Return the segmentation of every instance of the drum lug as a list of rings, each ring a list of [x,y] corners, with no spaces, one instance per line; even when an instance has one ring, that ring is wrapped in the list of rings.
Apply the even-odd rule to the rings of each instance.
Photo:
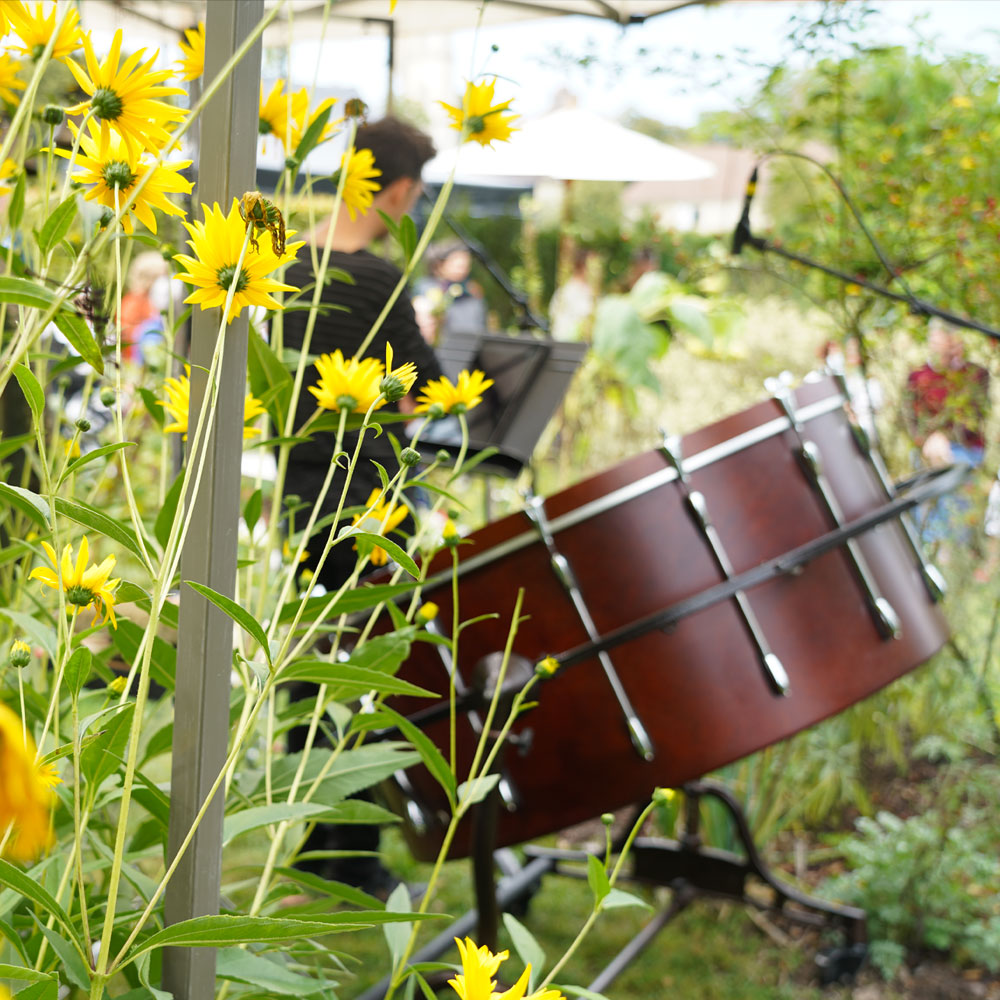
[[[802,424],[796,409],[796,400],[791,388],[786,385],[775,386],[772,381],[769,386],[774,393],[773,398],[785,413],[797,442],[802,467],[816,495],[835,527],[841,527],[845,523],[842,508],[824,476],[821,454],[815,442],[805,437]],[[875,626],[883,639],[899,639],[903,633],[898,615],[881,593],[858,543],[854,540],[848,540],[845,545],[846,553],[865,596]]]
[[[676,477],[684,502],[696,521],[718,567],[727,580],[734,575],[734,568],[723,545],[721,538],[712,523],[706,498],[701,492],[690,488],[690,480],[683,463],[681,440],[678,436],[663,434],[661,451],[676,472]],[[737,591],[733,597],[744,624],[756,648],[758,658],[769,682],[775,692],[783,696],[789,693],[789,678],[779,657],[773,653],[747,597],[743,591]]]
[[[527,493],[524,513],[532,523],[548,552],[553,571],[571,601],[590,640],[595,641],[600,638],[597,628],[578,583],[569,560],[558,550],[549,521],[545,512],[543,498]],[[635,750],[644,761],[652,761],[655,756],[652,741],[634,709],[611,659],[605,650],[598,654],[599,662],[622,712],[629,736]]]

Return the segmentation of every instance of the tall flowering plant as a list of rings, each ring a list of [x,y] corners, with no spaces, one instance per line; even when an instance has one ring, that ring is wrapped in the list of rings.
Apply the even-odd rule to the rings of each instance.
[[[307,154],[339,132],[347,134],[333,214],[369,212],[380,174],[367,150],[353,148],[357,107],[335,121],[331,100],[312,106],[309,93],[280,82],[261,99],[261,133],[285,147],[286,171],[272,197],[251,191],[227,204],[191,206],[178,143],[228,75],[203,83],[200,100],[187,110],[175,100],[204,69],[205,26],[187,31],[178,67],[165,68],[156,52],[128,51],[121,32],[100,52],[72,4],[0,0],[0,96],[8,119],[0,144],[5,210],[0,221],[0,643],[0,976],[25,996],[157,997],[164,947],[219,947],[217,995],[261,995],[260,983],[278,983],[284,995],[331,996],[348,973],[329,950],[330,936],[391,923],[402,925],[387,963],[393,991],[423,977],[409,962],[447,847],[433,872],[431,890],[415,913],[397,893],[389,904],[295,868],[313,824],[378,813],[346,797],[423,759],[451,788],[452,831],[486,790],[495,749],[487,732],[469,774],[404,725],[400,738],[372,744],[357,717],[359,696],[369,712],[391,694],[428,694],[397,675],[412,643],[426,638],[431,612],[419,599],[429,554],[458,540],[454,526],[434,537],[427,516],[402,534],[409,495],[423,486],[433,494],[432,515],[451,502],[467,454],[466,414],[493,385],[480,371],[428,382],[408,359],[365,354],[432,235],[445,201],[440,199],[420,240],[408,218],[391,230],[407,257],[402,279],[354,357],[328,353],[316,359],[315,411],[303,427],[293,426],[309,355],[288,359],[281,351],[282,310],[294,295],[316,324],[329,256],[322,254],[312,295],[285,281],[285,269],[303,249],[292,223],[316,223]],[[245,449],[265,445],[276,454],[276,481],[255,480],[244,490],[236,600],[179,577],[180,559],[208,455],[226,328],[247,309],[254,317],[243,413]],[[185,720],[173,718],[178,590],[190,585],[234,622],[231,697],[226,758],[193,824],[168,857],[169,757]],[[163,247],[163,265],[185,297],[161,311],[161,359],[192,309],[207,311],[220,326],[203,408],[190,414],[190,369],[169,374],[154,352],[137,353],[124,334],[129,263],[147,247]],[[346,502],[364,438],[389,431],[385,406],[414,392],[417,442],[425,423],[449,415],[459,419],[464,441],[456,463],[419,469],[416,451],[406,447],[362,506]],[[163,896],[215,797],[225,800],[225,914],[166,923]],[[321,429],[335,431],[336,444],[320,499],[307,510],[283,494],[290,450]],[[509,102],[493,104],[493,83],[473,85],[450,115],[465,140],[486,143],[510,136]],[[501,957],[465,940],[453,988],[462,998],[492,997]],[[323,594],[301,563],[312,551],[320,568],[335,549],[351,551],[355,566],[337,591]],[[54,61],[64,62],[86,99],[38,107],[39,87]],[[287,731],[298,723],[310,732],[301,754],[283,754]],[[287,685],[304,680],[320,685],[314,699],[289,703]],[[501,740],[525,706],[534,678],[499,725]],[[358,583],[371,566],[387,567],[388,583],[362,587]],[[184,437],[187,454],[175,472],[172,434]],[[276,11],[271,11],[241,46],[244,56]],[[230,854],[255,859],[247,881]],[[393,632],[375,635],[377,618],[391,613]],[[562,994],[544,983],[530,996],[554,1000]],[[527,971],[509,995],[523,998],[530,985]],[[332,490],[336,514],[319,515]],[[357,434],[352,452],[343,450],[348,430]]]

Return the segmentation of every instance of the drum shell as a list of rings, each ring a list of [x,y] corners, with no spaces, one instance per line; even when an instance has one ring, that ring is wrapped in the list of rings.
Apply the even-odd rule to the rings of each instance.
[[[517,807],[499,812],[498,847],[521,842],[648,797],[656,786],[678,786],[799,731],[865,698],[929,658],[947,638],[947,625],[924,584],[919,564],[898,523],[893,520],[860,537],[857,544],[880,591],[901,619],[902,635],[893,641],[881,638],[855,569],[843,548],[822,555],[797,573],[772,579],[746,593],[766,639],[790,676],[788,696],[775,695],[735,603],[732,599],[610,650],[611,661],[654,746],[655,757],[644,762],[631,744],[620,707],[596,658],[566,669],[541,687],[537,706],[514,726],[521,744],[504,749],[503,770]],[[557,527],[597,503],[609,507],[553,532],[556,546],[568,559],[600,635],[703,592],[724,579],[674,480],[640,491],[648,477],[667,478],[669,466],[661,451],[635,457],[547,499],[544,512]],[[583,644],[589,637],[528,518],[519,513],[483,527],[458,548],[462,563],[501,546],[525,545],[459,577],[460,619],[500,613],[461,632],[458,670],[467,684],[478,660],[505,648],[517,591],[523,589],[522,617],[512,649],[531,663]],[[736,574],[823,535],[835,525],[803,470],[793,432],[785,428],[691,472],[690,487],[701,492]],[[804,425],[803,432],[819,449],[826,477],[847,521],[879,508],[888,498],[866,455],[859,449],[831,380],[804,385],[797,393],[798,407],[828,407]],[[783,416],[775,401],[767,401],[685,437],[682,450],[689,460],[763,431]],[[435,781],[419,767],[409,773],[416,800],[430,823],[426,831],[409,830],[411,845],[418,857],[431,857],[440,847],[445,800]],[[446,695],[447,678],[436,648],[419,642],[400,673],[409,680]],[[464,716],[458,727],[459,775],[466,773],[478,737]],[[440,621],[451,622],[451,582],[427,588],[423,597],[440,605]],[[450,856],[461,856],[470,850],[468,829],[459,831]],[[447,723],[426,730],[439,747],[447,747]],[[394,706],[407,713],[424,706],[413,699],[397,699]],[[432,575],[451,564],[446,551],[431,566]],[[638,494],[612,503],[618,491]]]

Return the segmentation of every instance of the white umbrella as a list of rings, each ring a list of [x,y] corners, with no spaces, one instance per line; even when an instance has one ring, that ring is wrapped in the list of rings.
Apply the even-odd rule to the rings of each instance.
[[[424,167],[425,180],[439,183],[447,178],[458,154],[456,180],[461,183],[482,184],[493,178],[510,178],[618,181],[687,181],[713,177],[717,170],[712,163],[580,108],[568,108],[555,111],[519,125],[509,141],[485,147],[473,142],[440,153]]]

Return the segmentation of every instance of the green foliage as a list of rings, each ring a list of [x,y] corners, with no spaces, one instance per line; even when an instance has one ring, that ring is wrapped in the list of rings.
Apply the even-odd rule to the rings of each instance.
[[[994,901],[1000,888],[1000,864],[996,857],[995,829],[985,813],[967,815],[956,825],[954,817],[943,817],[934,810],[903,820],[887,812],[858,820],[857,833],[842,842],[840,848],[851,871],[828,881],[823,891],[866,909],[872,945],[871,959],[886,976],[894,975],[909,949],[931,949],[950,952],[995,971],[1000,965],[1000,916],[995,913]]]

